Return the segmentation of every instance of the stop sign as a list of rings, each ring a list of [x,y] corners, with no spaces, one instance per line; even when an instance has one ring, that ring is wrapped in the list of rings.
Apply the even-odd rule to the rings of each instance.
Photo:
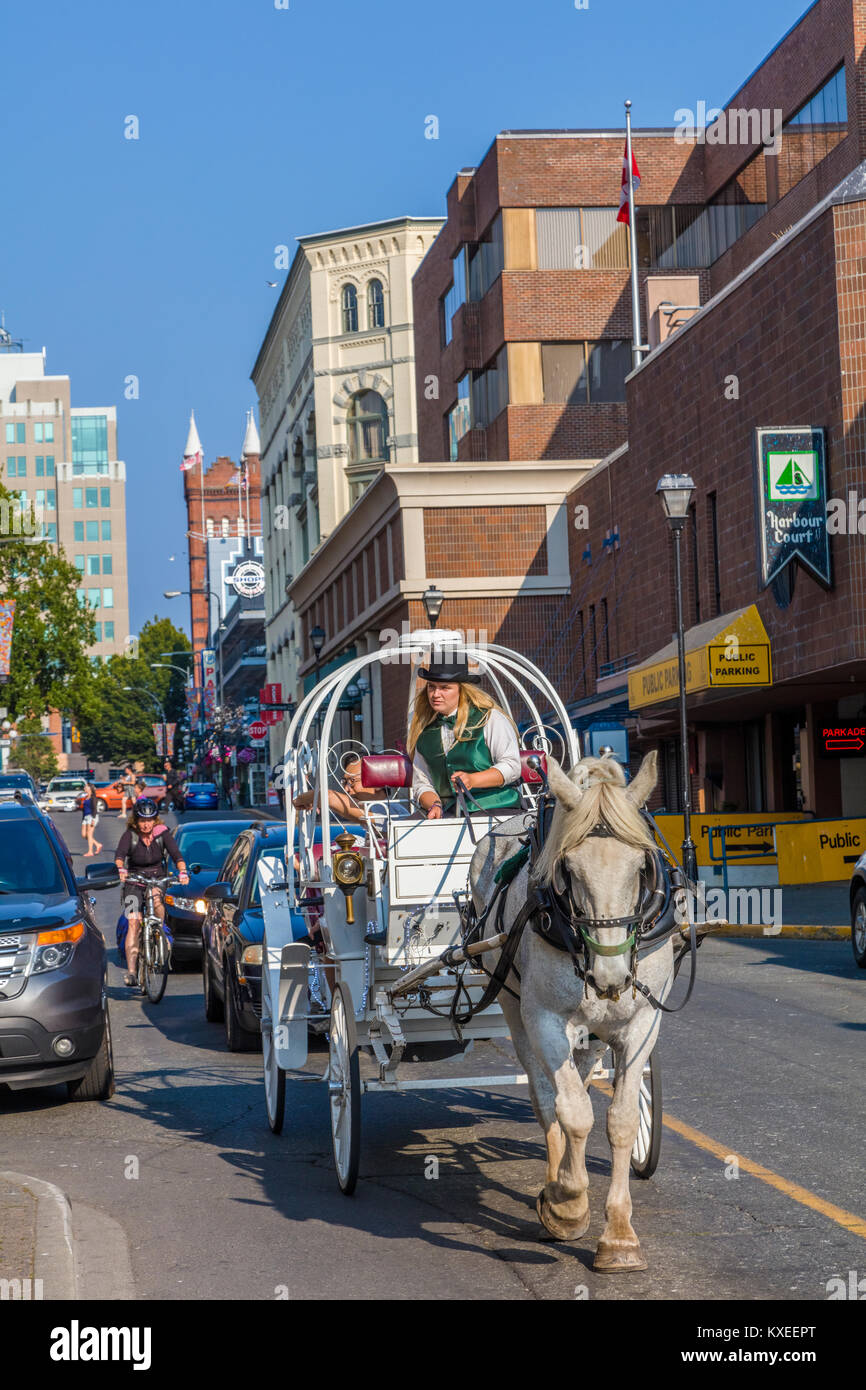
[[[248,727],[248,733],[250,738],[254,740],[260,740],[265,738],[267,734],[267,726],[260,720],[253,720]]]

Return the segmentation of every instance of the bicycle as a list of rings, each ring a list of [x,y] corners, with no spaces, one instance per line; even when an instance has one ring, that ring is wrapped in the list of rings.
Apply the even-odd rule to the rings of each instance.
[[[141,992],[154,1004],[160,1002],[165,992],[171,955],[171,947],[162,921],[155,912],[153,889],[165,887],[175,876],[169,875],[159,878],[149,878],[128,874],[124,882],[137,884],[147,889],[142,912],[142,925],[137,966],[138,984]]]

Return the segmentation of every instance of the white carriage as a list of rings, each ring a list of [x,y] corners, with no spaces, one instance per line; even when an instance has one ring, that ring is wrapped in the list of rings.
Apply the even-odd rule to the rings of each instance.
[[[428,820],[411,806],[407,762],[398,755],[371,755],[361,765],[383,792],[382,800],[365,803],[365,824],[340,834],[328,801],[328,782],[339,753],[332,742],[335,714],[348,687],[365,668],[381,662],[385,681],[391,664],[408,663],[414,668],[436,644],[477,664],[504,710],[527,715],[522,802],[531,811],[540,779],[525,761],[537,752],[555,751],[567,768],[581,757],[577,738],[556,690],[532,662],[503,646],[465,644],[459,635],[420,631],[390,647],[353,659],[321,680],[300,704],[290,723],[285,746],[287,873],[279,882],[264,861],[260,868],[265,928],[262,965],[262,1028],[265,1095],[270,1127],[279,1134],[285,1118],[288,1080],[325,1080],[329,1093],[333,1153],[340,1189],[353,1192],[359,1166],[361,1101],[363,1094],[437,1088],[494,1087],[525,1082],[520,1073],[455,1074],[453,1054],[469,1051],[476,1041],[508,1037],[503,1012],[496,1001],[456,1029],[446,1008],[461,975],[463,1001],[479,1002],[489,978],[461,949],[461,918],[456,896],[465,893],[475,842],[514,811]],[[324,1074],[305,1069],[311,1028],[328,1034],[328,1062]],[[300,916],[320,929],[325,949],[323,957],[293,935]],[[413,1076],[406,1062],[440,1060],[452,1053],[442,1075]],[[314,792],[311,809],[296,813],[292,800],[306,789]],[[452,957],[436,969],[436,961],[449,950]],[[397,775],[388,777],[388,756]]]

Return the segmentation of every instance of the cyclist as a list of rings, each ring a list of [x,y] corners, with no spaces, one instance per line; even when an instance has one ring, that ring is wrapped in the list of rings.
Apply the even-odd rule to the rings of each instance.
[[[173,861],[182,885],[189,882],[187,867],[177,844],[167,826],[159,822],[158,803],[146,796],[136,799],[126,828],[117,846],[115,862],[122,885],[129,874],[149,879],[159,879],[165,875],[167,855]],[[133,883],[123,895],[124,909],[128,922],[125,985],[135,986],[142,922],[142,914],[146,890],[141,884]],[[154,909],[160,920],[165,920],[161,887],[153,890]]]

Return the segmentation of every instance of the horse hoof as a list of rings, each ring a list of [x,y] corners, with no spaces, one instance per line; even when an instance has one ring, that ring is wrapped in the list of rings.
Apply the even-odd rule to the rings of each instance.
[[[583,1219],[576,1221],[563,1220],[555,1215],[542,1190],[538,1195],[536,1202],[536,1208],[539,1219],[547,1231],[555,1238],[561,1240],[575,1240],[584,1234],[588,1228],[590,1221],[590,1214],[588,1208]]]
[[[648,1268],[638,1242],[630,1243],[616,1241],[612,1242],[603,1241],[599,1242],[593,1265],[594,1270],[598,1272],[620,1273],[644,1271]]]

